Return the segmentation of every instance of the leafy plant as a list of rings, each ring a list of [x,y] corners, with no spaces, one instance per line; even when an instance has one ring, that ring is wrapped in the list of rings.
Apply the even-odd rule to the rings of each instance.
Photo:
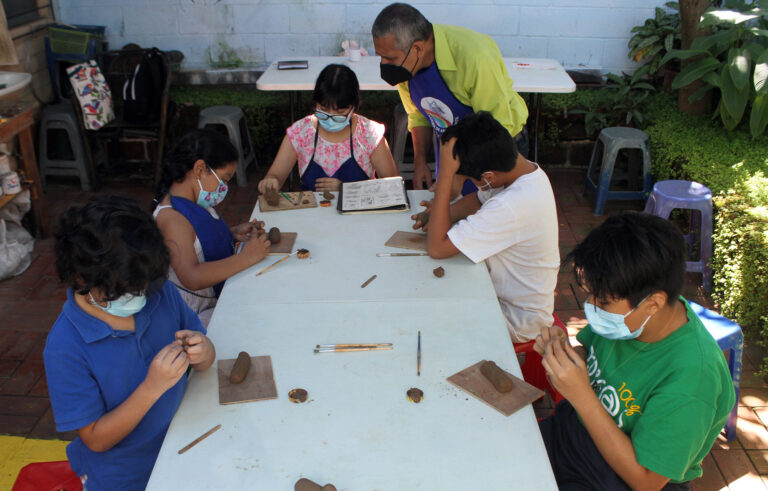
[[[712,266],[713,274],[713,296],[722,314],[740,324],[745,333],[751,336],[760,336],[763,347],[768,347],[768,232],[768,136],[763,135],[753,139],[746,130],[738,129],[732,132],[724,132],[718,121],[682,113],[676,109],[675,99],[660,91],[650,97],[647,109],[654,121],[643,130],[649,135],[652,158],[652,174],[655,180],[681,179],[699,182],[711,188],[715,207]],[[763,373],[768,373],[768,358],[762,366]]]
[[[719,92],[720,98],[712,118],[719,117],[726,129],[731,130],[737,127],[744,117],[749,106],[749,127],[753,138],[763,134],[768,124],[768,0],[753,2],[738,1],[726,2],[725,8],[711,9],[704,14],[699,25],[700,29],[711,29],[712,33],[694,40],[690,50],[672,50],[662,59],[662,63],[675,59],[697,59],[684,68],[673,81],[672,88],[678,89],[698,80],[704,85],[689,97],[690,103],[699,100],[711,89]]]
[[[645,64],[630,76],[626,75],[621,76],[610,73],[606,74],[606,78],[612,83],[605,86],[597,91],[597,96],[587,102],[584,108],[570,111],[574,114],[584,114],[586,133],[593,134],[603,128],[613,126],[630,126],[640,128],[644,127],[649,121],[645,108],[649,95],[656,91],[654,86],[642,79],[648,73],[651,67]]]
[[[629,53],[628,57],[637,62],[645,62],[649,67],[649,75],[655,74],[667,62],[662,62],[665,55],[672,50],[680,48],[680,18],[678,2],[668,2],[664,4],[671,12],[656,6],[655,16],[646,20],[643,25],[634,27],[631,32],[635,33],[628,42]]]

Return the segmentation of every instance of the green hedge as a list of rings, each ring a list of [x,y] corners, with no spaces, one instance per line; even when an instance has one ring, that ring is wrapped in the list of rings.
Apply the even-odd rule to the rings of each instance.
[[[739,323],[745,331],[758,335],[764,346],[768,348],[768,137],[753,139],[748,132],[738,131],[729,132],[711,122],[710,117],[696,117],[678,112],[675,100],[663,93],[655,96],[649,108],[653,121],[645,130],[650,139],[653,163],[652,170],[654,180],[671,179],[684,179],[703,183],[712,190],[715,209],[712,268],[713,272],[713,297],[720,307],[723,314]]]

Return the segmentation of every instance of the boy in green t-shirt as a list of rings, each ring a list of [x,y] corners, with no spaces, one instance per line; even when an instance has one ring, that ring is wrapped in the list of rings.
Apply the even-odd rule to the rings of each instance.
[[[630,213],[610,218],[590,233],[570,255],[578,283],[589,295],[584,307],[589,325],[576,336],[583,346],[572,347],[559,327],[544,328],[534,344],[553,385],[566,399],[557,406],[555,414],[539,423],[559,489],[689,489],[688,482],[702,474],[701,461],[710,450],[736,401],[733,386],[722,351],[680,294],[685,276],[685,242],[679,231],[667,221],[649,214]]]

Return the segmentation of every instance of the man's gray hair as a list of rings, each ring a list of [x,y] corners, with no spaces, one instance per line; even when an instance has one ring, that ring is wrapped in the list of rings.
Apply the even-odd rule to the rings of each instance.
[[[405,52],[409,49],[413,42],[428,40],[432,32],[432,24],[422,15],[420,11],[410,5],[402,3],[393,3],[385,8],[379,13],[372,26],[372,37],[377,38],[384,37],[391,33],[394,35],[395,45],[397,49]]]

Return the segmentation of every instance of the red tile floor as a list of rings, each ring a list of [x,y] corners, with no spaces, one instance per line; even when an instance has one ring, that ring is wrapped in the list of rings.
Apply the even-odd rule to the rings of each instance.
[[[49,439],[71,439],[74,435],[56,433],[47,392],[42,356],[46,336],[65,299],[65,289],[58,283],[53,264],[53,241],[50,237],[36,242],[32,266],[18,277],[0,282],[0,434]],[[740,489],[767,489],[768,482],[768,384],[755,373],[764,355],[752,342],[745,346],[743,365],[744,369],[739,411],[738,439],[731,443],[718,440],[704,462],[704,476],[693,483],[695,490]],[[550,168],[548,172],[556,195],[559,216],[561,253],[564,257],[589,231],[605,219],[592,215],[592,196],[581,197],[582,170]],[[574,281],[572,272],[565,267],[561,271],[556,293],[556,312],[574,335],[586,323],[580,306],[584,298]],[[257,195],[256,186],[260,172],[251,172],[247,188],[232,187],[220,210],[228,224],[248,220]],[[77,182],[59,182],[48,185],[46,193],[51,223],[55,224],[60,213],[72,204],[85,202],[92,193],[82,192]],[[114,183],[104,185],[100,191],[132,195],[149,204],[153,195],[148,187],[138,184]],[[697,286],[701,276],[690,274],[686,284],[686,297],[711,307],[711,299]],[[608,202],[606,215],[640,207],[640,202]]]

